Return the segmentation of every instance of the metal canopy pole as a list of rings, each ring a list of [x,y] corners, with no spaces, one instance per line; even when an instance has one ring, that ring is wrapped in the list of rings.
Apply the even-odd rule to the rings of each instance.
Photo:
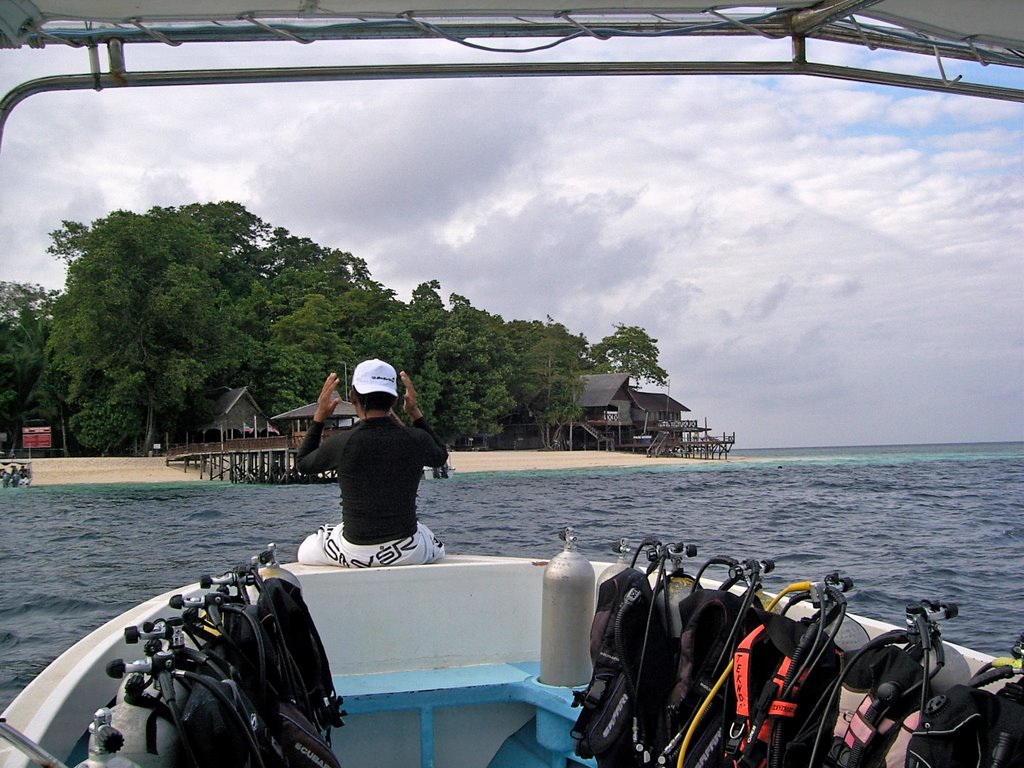
[[[793,61],[742,62],[679,62],[663,61],[631,62],[483,63],[254,68],[128,72],[124,70],[122,49],[118,45],[111,50],[111,72],[52,76],[27,81],[10,90],[0,101],[0,147],[6,122],[13,108],[28,97],[38,93],[132,87],[391,80],[522,77],[732,75],[765,76],[804,75],[1009,101],[1024,102],[1024,90],[988,85],[946,81],[934,78],[804,62],[797,47]]]

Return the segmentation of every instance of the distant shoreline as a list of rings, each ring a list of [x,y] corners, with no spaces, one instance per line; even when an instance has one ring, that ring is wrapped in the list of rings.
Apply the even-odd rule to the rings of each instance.
[[[645,455],[602,451],[470,451],[451,453],[450,462],[456,473],[497,472],[632,467],[699,465],[751,461],[745,458],[732,458],[725,460],[711,460],[668,458],[649,458]],[[90,457],[86,458],[32,458],[32,486],[92,484],[133,484],[190,482],[201,480],[198,466],[192,465],[186,470],[182,464],[166,465],[163,457]]]

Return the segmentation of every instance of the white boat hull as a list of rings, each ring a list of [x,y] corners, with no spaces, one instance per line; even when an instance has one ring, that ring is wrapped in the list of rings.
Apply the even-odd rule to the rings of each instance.
[[[496,768],[554,764],[562,766],[574,758],[568,732],[577,711],[570,709],[571,689],[542,686],[535,680],[540,651],[542,590],[545,560],[495,557],[451,556],[432,565],[366,569],[349,569],[288,565],[298,577],[329,657],[336,688],[349,712],[345,727],[335,732],[334,749],[346,767],[405,768],[416,765],[449,768]],[[112,659],[134,660],[142,651],[123,642],[123,628],[174,613],[167,605],[170,595],[201,592],[197,584],[146,601],[91,633],[48,666],[12,703],[3,715],[10,724],[63,760],[71,756],[95,710],[113,700],[119,683],[104,672]],[[15,749],[0,744],[0,768],[23,768],[30,763]],[[893,628],[888,624],[855,616],[871,637]],[[991,658],[959,647],[972,671]],[[594,563],[596,575],[609,564]],[[543,757],[527,756],[539,748]]]

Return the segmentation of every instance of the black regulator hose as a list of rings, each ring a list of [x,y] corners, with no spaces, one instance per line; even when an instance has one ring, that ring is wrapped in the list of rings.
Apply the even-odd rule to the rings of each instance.
[[[622,634],[622,622],[627,611],[633,607],[641,595],[640,590],[634,587],[630,589],[615,615],[613,636],[616,650],[619,656],[620,662],[629,693],[635,700],[636,692],[636,682],[631,673],[628,666],[625,662],[626,658],[625,644]]]

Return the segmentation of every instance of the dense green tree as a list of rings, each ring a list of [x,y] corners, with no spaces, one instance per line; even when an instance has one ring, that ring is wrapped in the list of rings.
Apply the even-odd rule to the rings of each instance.
[[[433,341],[448,322],[448,311],[440,294],[441,287],[437,279],[419,285],[413,290],[407,313],[407,327],[416,347],[417,357],[413,368],[418,371],[426,362],[425,356]]]
[[[270,417],[313,401],[319,393],[326,375],[322,356],[304,351],[297,345],[290,345],[279,348],[268,347],[260,363],[259,392],[267,394],[256,400]]]
[[[274,321],[271,330],[271,340],[278,346],[293,346],[311,354],[321,356],[327,360],[342,359],[350,354],[351,350],[344,342],[341,336],[331,303],[326,297],[320,294],[307,294],[298,308]]]
[[[53,301],[61,292],[47,289],[39,285],[26,283],[0,281],[0,322],[6,323],[15,322],[27,312],[35,316],[48,316]]]
[[[334,362],[352,358],[351,346],[342,338],[332,302],[322,294],[308,294],[304,298],[303,304],[294,311],[280,317],[272,323],[270,339],[258,348],[255,367],[260,373],[253,388],[260,404],[272,415],[311,402],[319,392],[327,372],[335,367]]]
[[[234,300],[247,296],[254,281],[271,277],[277,273],[278,266],[268,253],[273,229],[238,203],[226,202],[187,205],[179,209],[181,213],[190,218],[215,241],[223,258],[211,267],[211,275],[228,293]]]
[[[648,381],[665,387],[669,375],[658,363],[659,354],[657,346],[657,339],[652,338],[642,327],[617,324],[615,332],[591,347],[590,356],[596,371],[607,372],[629,373],[638,384]]]
[[[437,358],[433,353],[433,344],[450,321],[448,311],[440,294],[441,287],[437,279],[418,285],[413,291],[406,311],[402,313],[405,329],[412,342],[412,358],[402,362],[405,368],[413,379],[416,387],[421,410],[435,426],[440,408],[446,408],[448,404],[442,404],[442,375]],[[466,435],[461,434],[446,435],[451,441]]]
[[[54,327],[50,342],[54,361],[67,375],[69,400],[77,411],[70,422],[81,444],[102,452],[149,449],[158,433],[177,431],[181,415],[238,358],[233,335],[221,316],[230,299],[214,275],[222,267],[223,247],[186,213],[175,209],[155,208],[143,215],[119,210],[87,227],[71,222],[54,234],[51,252],[68,262],[67,291],[54,303]]]
[[[445,301],[436,279],[417,286],[407,304],[373,278],[364,260],[267,224],[235,202],[156,208],[142,215],[118,210],[88,226],[68,221],[54,233],[50,252],[68,263],[67,291],[53,304],[52,331],[48,314],[0,315],[0,333],[7,342],[0,363],[0,419],[28,409],[66,423],[82,445],[93,451],[143,450],[166,431],[180,439],[210,419],[209,393],[244,385],[269,415],[313,401],[327,372],[334,370],[348,379],[356,362],[369,357],[386,358],[414,377],[422,410],[449,441],[499,430],[509,418],[536,423],[547,446],[566,424],[578,419],[582,373],[624,370],[640,381],[663,382],[668,376],[658,365],[657,342],[638,327],[617,325],[615,333],[590,348],[585,338],[553,320],[509,322],[474,307],[468,298],[454,294]],[[5,307],[16,293],[0,291]],[[12,341],[16,328],[25,344]]]
[[[296,237],[278,227],[271,233],[262,262],[272,266],[265,276],[253,281],[249,295],[237,303],[236,310],[246,350],[235,380],[249,385],[258,402],[273,414],[310,402],[316,396],[327,372],[337,370],[340,374],[357,363],[356,341],[366,330],[386,321],[404,306],[394,298],[394,292],[373,280],[365,262],[349,253],[320,246],[306,238]]]
[[[348,290],[338,293],[336,302],[339,330],[345,338],[351,340],[362,330],[380,325],[391,324],[396,317],[405,314],[406,305],[396,299],[394,292],[373,281],[366,281],[358,284]]]
[[[69,429],[69,421],[72,411],[68,399],[69,387],[66,372],[57,362],[47,344],[46,356],[47,360],[39,385],[41,392],[41,401],[46,404],[38,413],[39,417],[49,421],[53,430],[55,446],[61,450],[64,456],[70,456],[73,444],[78,445]]]
[[[587,341],[582,334],[573,335],[561,324],[548,317],[547,322],[533,321],[513,321],[507,324],[506,331],[511,342],[517,362],[510,380],[510,393],[517,404],[520,418],[537,423],[543,446],[550,449],[556,436],[564,426],[580,418],[583,409],[577,403],[583,387],[582,375],[587,369]]]
[[[423,371],[431,377],[439,376],[439,393],[437,404],[436,427],[439,433],[450,440],[479,433],[498,434],[501,430],[500,419],[515,405],[506,385],[510,378],[514,360],[511,347],[503,331],[503,319],[473,307],[465,297],[453,293],[445,323],[432,340],[426,354]]]

